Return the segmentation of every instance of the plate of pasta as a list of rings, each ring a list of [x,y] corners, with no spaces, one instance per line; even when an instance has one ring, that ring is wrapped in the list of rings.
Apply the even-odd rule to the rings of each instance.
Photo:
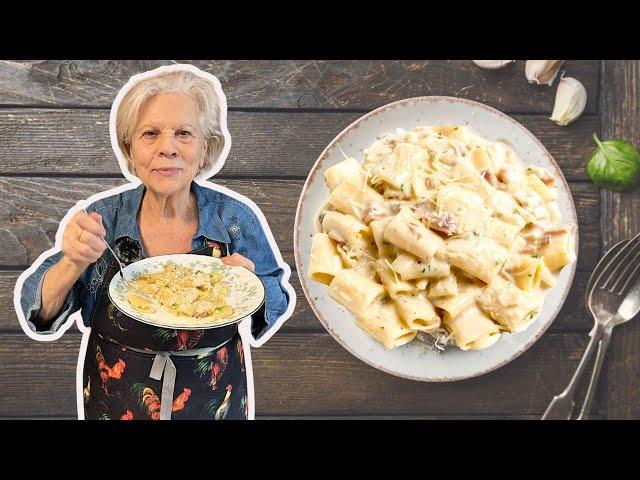
[[[109,285],[109,296],[114,305],[125,314],[147,324],[165,328],[194,329],[216,328],[237,322],[257,311],[264,302],[265,294],[264,286],[258,277],[246,268],[225,265],[219,258],[188,254],[174,254],[147,258],[126,266],[123,272],[126,278],[131,281],[134,288],[127,292],[119,275],[114,275]],[[135,289],[148,296],[151,301],[136,293]]]
[[[417,97],[388,104],[359,118],[339,134],[320,155],[305,182],[296,213],[295,232],[295,260],[304,293],[321,323],[342,346],[370,365],[394,375],[424,381],[452,381],[481,375],[508,363],[528,349],[551,324],[567,296],[576,268],[578,238],[577,217],[569,188],[555,160],[533,134],[510,117],[481,103],[450,97]]]

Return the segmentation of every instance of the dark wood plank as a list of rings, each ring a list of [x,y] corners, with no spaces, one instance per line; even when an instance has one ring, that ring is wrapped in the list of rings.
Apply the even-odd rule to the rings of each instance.
[[[0,267],[29,265],[44,251],[52,246],[59,223],[68,210],[78,201],[99,192],[125,183],[125,179],[20,177],[21,178],[0,177]],[[300,193],[304,182],[300,180],[220,180],[221,184],[251,198],[262,210],[267,219],[284,258],[290,265],[294,265],[293,254],[293,223]],[[579,269],[588,270],[593,267],[599,254],[600,242],[598,226],[594,220],[599,215],[599,194],[592,183],[571,183],[570,187],[578,215],[580,234]]]
[[[2,172],[6,174],[122,174],[111,147],[108,129],[109,111],[101,110],[0,109],[0,132],[3,136],[3,155],[11,161],[3,162]],[[299,177],[305,178],[318,157],[333,138],[361,114],[356,113],[282,112],[229,112],[229,127],[233,141],[229,157],[219,176]],[[560,127],[542,115],[515,115],[514,117],[538,137],[558,162],[568,180],[587,180],[585,163],[594,146],[591,133],[599,130],[599,117],[586,115],[567,127]]]
[[[276,416],[256,415],[256,420],[410,420],[506,420],[539,420],[541,415],[513,415],[509,414],[495,415],[491,414],[471,415],[448,415],[444,414],[442,415],[362,415],[358,416],[350,415],[338,415],[324,416],[320,415],[312,416],[304,416],[298,415],[294,416],[280,415]],[[596,420],[601,420],[603,415],[594,414],[591,419]]]
[[[589,272],[577,272],[571,291],[561,311],[548,331],[566,331],[587,330],[592,326],[591,317],[587,315],[584,306],[584,292]],[[325,330],[315,315],[307,301],[301,286],[296,272],[294,270],[290,279],[298,298],[296,308],[292,316],[282,327],[282,331],[312,331],[321,332]],[[11,332],[18,333],[22,331],[14,312],[13,298],[15,285],[20,272],[16,271],[0,271],[0,312],[4,312],[0,317],[0,332]]]
[[[603,369],[604,377],[595,402],[605,406],[605,411],[608,418],[615,419],[636,419],[640,417],[640,322],[633,321],[618,327],[614,330]],[[623,138],[640,149],[640,61],[605,61],[605,69],[604,92],[602,96],[602,108],[603,114],[602,139]],[[605,247],[609,247],[621,240],[640,232],[640,188],[630,192],[618,193],[602,190],[602,211],[601,220],[602,240]]]
[[[289,60],[281,61],[202,61],[180,61],[193,64],[219,77],[229,103],[234,108],[263,108],[348,109],[369,110],[399,99],[424,95],[451,95],[479,101],[505,111],[550,114],[553,107],[557,82],[553,87],[528,84],[524,74],[524,61],[519,61],[501,70],[491,71],[480,69],[469,60],[437,61],[340,61]],[[47,60],[43,61],[0,61],[0,105],[76,107],[81,106],[109,108],[118,91],[131,75],[177,61],[67,61]],[[583,81],[588,93],[587,113],[596,113],[599,72],[599,62],[587,60],[571,60],[564,65],[567,75]]]
[[[399,378],[381,372],[356,359],[327,334],[281,334],[275,336],[261,348],[252,351],[255,378],[256,412],[263,416],[373,415],[541,415],[554,394],[563,389],[577,365],[588,339],[584,334],[546,334],[525,353],[506,366],[480,377],[452,383],[422,383]],[[8,366],[0,379],[0,401],[3,406],[1,416],[76,416],[75,383],[80,336],[70,332],[54,343],[38,343],[23,335],[1,335],[0,363]]]

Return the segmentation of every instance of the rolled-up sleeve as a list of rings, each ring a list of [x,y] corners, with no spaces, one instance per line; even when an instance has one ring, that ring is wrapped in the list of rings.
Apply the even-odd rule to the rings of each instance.
[[[255,214],[250,214],[245,225],[241,228],[235,251],[251,260],[255,266],[255,273],[261,280],[265,288],[265,301],[263,305],[252,317],[252,335],[257,341],[276,325],[279,319],[286,312],[290,300],[289,295],[285,287],[284,271],[279,264],[274,253],[274,247],[277,251],[277,246],[272,246],[268,240],[261,223]]]
[[[46,258],[36,269],[33,273],[26,278],[23,284],[21,294],[21,307],[27,324],[32,331],[41,334],[54,334],[65,323],[69,316],[80,308],[79,302],[81,286],[81,282],[76,282],[68,294],[58,315],[51,319],[48,326],[39,326],[34,321],[37,317],[42,307],[42,291],[44,279],[46,272],[60,260],[63,252],[59,252]]]

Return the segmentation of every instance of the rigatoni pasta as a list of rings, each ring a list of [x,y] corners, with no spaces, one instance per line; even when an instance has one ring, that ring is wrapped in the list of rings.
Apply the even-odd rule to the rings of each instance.
[[[343,269],[335,275],[329,286],[329,293],[332,298],[340,303],[354,313],[358,314],[363,312],[377,300],[383,298],[385,291],[383,286],[368,279],[353,269]]]
[[[311,254],[309,264],[309,274],[311,278],[322,283],[330,284],[334,277],[342,268],[342,263],[341,258],[336,249],[337,243],[325,233],[319,233],[313,237]]]
[[[558,196],[554,177],[543,168],[535,166],[524,167],[516,154],[506,142],[485,140],[465,125],[418,126],[409,132],[401,129],[380,139],[364,150],[363,163],[349,157],[325,171],[324,178],[329,191],[326,204],[319,213],[318,231],[313,239],[308,275],[313,279],[329,285],[329,296],[354,313],[357,325],[387,348],[395,348],[412,341],[420,331],[441,339],[443,333],[463,350],[488,348],[499,340],[501,334],[521,331],[531,324],[542,307],[544,290],[555,285],[557,271],[575,261],[573,226],[558,225],[561,217],[556,201]]]
[[[417,334],[417,330],[411,329],[403,322],[393,304],[387,302],[374,305],[366,311],[356,316],[356,324],[389,349],[401,346],[413,340]]]
[[[444,314],[444,323],[448,330],[452,333],[459,348],[463,350],[480,350],[488,347],[492,345],[499,339],[500,333],[499,327],[474,303],[453,317],[447,313]]]
[[[177,264],[166,264],[160,272],[142,274],[130,282],[134,287],[159,303],[175,315],[202,319],[209,318],[217,320],[228,317],[235,312],[227,300],[229,287],[221,281],[224,276],[220,273],[210,273]],[[148,301],[141,296],[134,293],[128,293],[126,299],[134,308],[143,312],[152,313],[156,310]]]

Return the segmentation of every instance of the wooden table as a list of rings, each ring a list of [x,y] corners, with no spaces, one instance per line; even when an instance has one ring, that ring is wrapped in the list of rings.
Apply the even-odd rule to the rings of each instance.
[[[553,396],[566,386],[586,346],[591,323],[583,304],[585,284],[603,249],[640,230],[640,191],[617,195],[594,187],[585,173],[586,160],[594,147],[592,132],[598,132],[602,138],[622,137],[640,147],[640,61],[567,61],[566,73],[581,80],[589,93],[585,114],[571,126],[561,127],[548,120],[553,105],[556,87],[528,85],[524,75],[524,62],[519,61],[499,71],[480,70],[470,61],[197,61],[192,63],[218,76],[228,97],[228,124],[234,142],[226,166],[214,180],[252,198],[265,213],[283,255],[292,268],[292,282],[299,296],[295,314],[269,342],[253,352],[257,418],[345,417],[384,418],[539,418]],[[534,133],[556,158],[569,182],[578,213],[581,238],[578,269],[568,301],[550,329],[534,346],[510,364],[479,378],[444,384],[416,383],[379,372],[349,354],[325,330],[310,310],[297,279],[293,254],[293,221],[298,198],[306,175],[325,146],[342,129],[364,113],[392,101],[418,95],[452,95],[480,101],[512,115]],[[76,418],[75,373],[81,335],[74,325],[58,342],[35,342],[23,333],[14,312],[13,289],[18,275],[52,244],[60,219],[79,200],[125,182],[109,143],[108,126],[109,109],[118,90],[132,74],[174,62],[163,61],[1,61],[0,66],[0,358],[0,418]],[[640,418],[640,322],[631,322],[615,330],[594,407],[597,418]]]

